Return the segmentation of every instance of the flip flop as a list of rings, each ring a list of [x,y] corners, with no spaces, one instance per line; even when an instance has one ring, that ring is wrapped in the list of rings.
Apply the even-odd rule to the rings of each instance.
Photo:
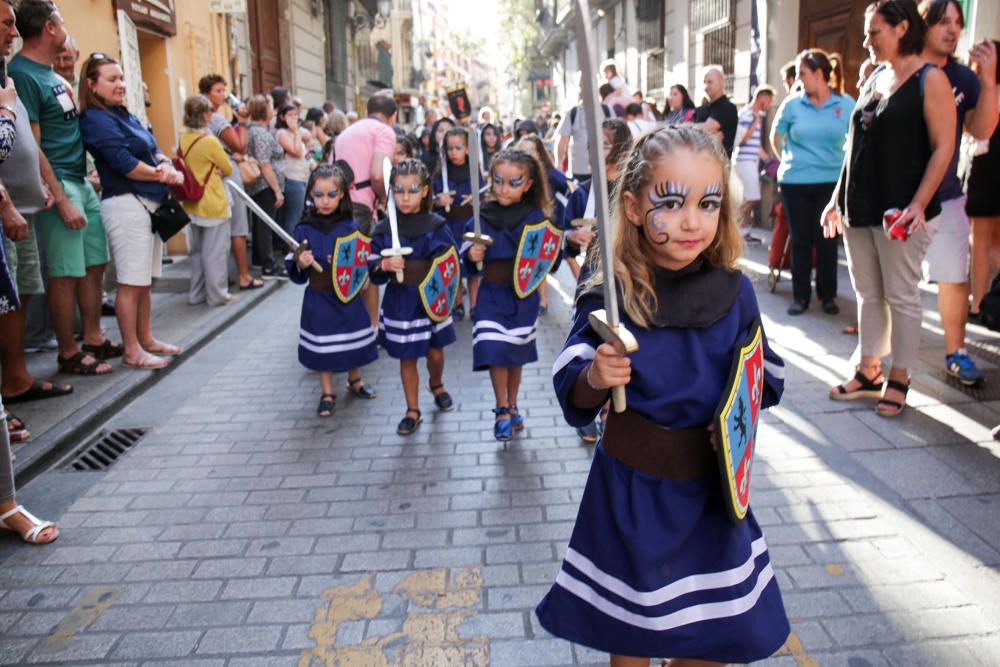
[[[154,341],[154,345],[149,347],[143,346],[143,350],[148,353],[153,355],[176,356],[182,354],[182,349],[178,346],[157,341]]]
[[[253,290],[262,288],[265,284],[261,280],[254,278],[251,282],[246,285],[240,285],[239,287],[240,291]]]
[[[145,354],[139,363],[122,362],[124,366],[141,370],[158,370],[163,368],[169,364],[168,360],[149,354]]]
[[[39,380],[35,379],[32,383],[28,390],[19,394],[8,397],[3,397],[3,403],[7,405],[47,399],[66,395],[73,392],[72,386]],[[44,385],[49,384],[48,390]]]

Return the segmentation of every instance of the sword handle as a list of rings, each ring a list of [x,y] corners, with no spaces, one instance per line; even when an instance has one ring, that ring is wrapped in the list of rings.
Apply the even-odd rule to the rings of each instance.
[[[621,413],[625,411],[627,407],[625,387],[623,386],[617,386],[612,388],[612,402],[615,413]]]
[[[397,282],[397,283],[402,284],[404,279],[404,272],[402,271],[396,271],[395,274]]]
[[[477,272],[482,272],[483,268],[483,263],[484,262],[480,261],[475,263],[476,268]]]

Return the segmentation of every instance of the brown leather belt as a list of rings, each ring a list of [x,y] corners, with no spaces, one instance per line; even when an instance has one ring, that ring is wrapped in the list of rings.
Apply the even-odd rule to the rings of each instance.
[[[473,216],[473,208],[471,203],[459,206],[452,205],[451,210],[447,212],[445,217],[450,220],[459,219],[467,220]]]
[[[513,260],[493,260],[484,263],[483,280],[489,283],[504,286],[509,286],[513,284],[513,277],[514,265]]]
[[[309,283],[309,287],[314,290],[321,292],[334,292],[333,284],[330,272],[318,273],[310,269],[306,269],[309,271],[308,277]]]
[[[426,259],[406,259],[403,274],[403,280],[401,284],[415,286],[419,285],[427,275],[430,267],[430,261]],[[392,282],[395,282],[395,274],[393,274]]]
[[[716,455],[711,445],[707,428],[687,429],[668,429],[655,424],[630,408],[622,413],[609,412],[602,442],[603,448],[618,460],[636,469],[658,477],[673,480],[687,480],[715,473],[719,470]]]

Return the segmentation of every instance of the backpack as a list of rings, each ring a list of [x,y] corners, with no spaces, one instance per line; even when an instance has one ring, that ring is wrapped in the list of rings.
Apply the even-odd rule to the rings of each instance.
[[[206,185],[213,172],[214,167],[210,167],[204,181],[200,183],[196,180],[193,173],[183,160],[185,156],[178,143],[176,155],[172,160],[173,167],[185,177],[182,185],[171,186],[171,191],[177,200],[194,202],[198,201],[203,197]],[[207,134],[201,134],[189,145],[188,152]]]
[[[575,123],[577,112],[581,105],[577,105],[572,108],[569,113],[569,119],[571,128]],[[607,105],[602,103],[601,108],[605,119],[612,118],[612,113],[610,109]]]
[[[1000,331],[1000,274],[993,279],[988,291],[984,296],[980,304],[980,314],[982,323],[990,329],[994,331]]]

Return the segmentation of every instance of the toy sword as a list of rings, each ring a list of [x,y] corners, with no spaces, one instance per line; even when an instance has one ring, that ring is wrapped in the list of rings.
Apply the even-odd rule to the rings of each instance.
[[[246,192],[229,181],[224,179],[224,181],[230,188],[232,192],[239,195],[256,216],[262,220],[297,256],[302,251],[308,249],[308,242],[304,240],[301,243],[297,241],[283,228],[268,215],[264,211]],[[323,273],[322,266],[314,259],[310,268],[319,273]]]
[[[412,247],[401,247],[399,238],[397,214],[391,182],[392,165],[391,159],[387,157],[383,163],[383,176],[386,192],[386,206],[391,236],[391,248],[386,248],[381,251],[381,257],[404,256],[412,254]],[[396,271],[396,282],[402,284],[404,278],[403,271]]]
[[[480,212],[481,205],[479,195],[471,196],[472,203],[474,231],[465,233],[464,240],[478,245],[487,246],[492,244],[493,240],[490,236],[482,234]],[[470,137],[469,142],[469,161],[470,175],[473,183],[478,182],[480,155],[480,145],[478,139],[478,131],[473,127],[469,128]],[[476,271],[482,271],[483,262],[476,262]],[[476,135],[476,141],[471,140]]]
[[[573,0],[575,11],[574,19],[577,44],[578,61],[582,71],[583,99],[587,128],[588,148],[593,174],[590,193],[594,196],[595,212],[599,233],[599,247],[603,265],[603,288],[605,309],[591,312],[588,319],[591,326],[605,342],[612,343],[622,354],[631,354],[638,350],[638,344],[635,338],[620,322],[615,281],[613,245],[608,209],[606,169],[602,149],[603,144],[602,127],[603,116],[598,114],[595,84],[597,71],[588,0]],[[627,408],[625,386],[617,386],[612,389],[612,400],[615,412],[621,413]]]
[[[444,140],[441,141],[439,153],[440,152],[442,175],[442,184],[443,190],[439,195],[447,195],[454,197],[456,191],[446,190],[449,186],[448,177],[448,160]],[[450,213],[451,206],[450,204],[445,207],[446,212]]]

